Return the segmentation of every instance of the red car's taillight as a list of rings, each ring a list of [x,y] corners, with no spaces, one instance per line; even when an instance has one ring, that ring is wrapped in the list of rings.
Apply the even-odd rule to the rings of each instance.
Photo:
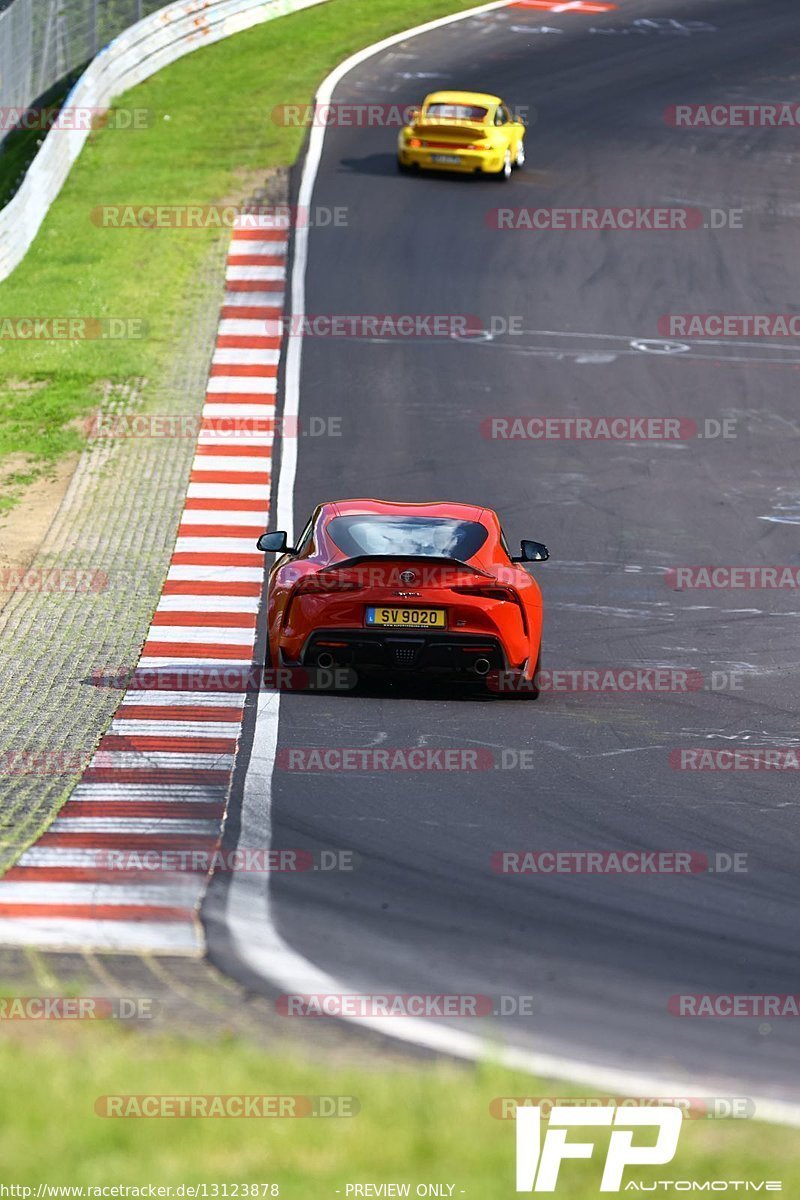
[[[514,589],[495,586],[457,586],[450,589],[455,593],[477,598],[497,600],[514,604],[518,607],[523,627],[527,636],[528,626],[524,607],[520,598]]]
[[[450,589],[456,593],[476,597],[485,598],[516,603],[519,604],[519,599],[513,590],[500,587],[474,586],[457,586]]]

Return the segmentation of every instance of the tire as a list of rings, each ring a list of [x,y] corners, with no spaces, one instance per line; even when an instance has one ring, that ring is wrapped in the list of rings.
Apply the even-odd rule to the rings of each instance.
[[[397,171],[402,174],[410,174],[410,167],[406,164],[398,157],[396,161],[397,161]]]
[[[533,680],[536,681],[541,669],[541,641],[533,674]],[[540,690],[537,682],[537,685],[531,687],[530,691],[525,693],[530,700],[537,700],[540,695]]]
[[[540,690],[538,686],[531,686],[522,687],[518,690],[502,691],[502,699],[509,700],[515,701],[526,700],[534,701],[538,699],[540,695]],[[541,667],[541,643],[533,674],[533,679],[536,680]],[[485,685],[487,691],[496,696],[500,693],[499,689],[491,685],[487,682]]]
[[[515,169],[519,169],[525,164],[525,155],[524,140],[521,138],[518,148],[516,156],[513,164]]]
[[[510,179],[512,172],[512,160],[510,150],[506,150],[503,163],[500,169],[496,174],[496,178],[500,181],[505,182]]]

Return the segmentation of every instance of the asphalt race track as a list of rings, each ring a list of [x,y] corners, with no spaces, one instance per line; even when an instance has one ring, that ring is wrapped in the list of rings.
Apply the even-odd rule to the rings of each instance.
[[[503,1037],[517,1046],[576,1057],[592,1064],[658,1071],[785,1100],[800,1100],[800,1047],[792,1020],[682,1019],[668,1012],[669,997],[686,993],[789,993],[797,990],[800,821],[795,771],[677,771],[669,752],[678,747],[797,747],[800,743],[793,684],[800,600],[792,590],[674,590],[664,572],[679,564],[797,565],[800,486],[797,449],[800,348],[789,340],[692,341],[670,354],[659,340],[659,317],[671,313],[788,313],[797,312],[797,129],[680,130],[667,126],[663,110],[676,103],[786,98],[792,93],[800,36],[798,0],[623,3],[607,15],[504,8],[409,40],[352,70],[334,94],[339,101],[417,102],[432,87],[490,90],[538,114],[527,137],[528,163],[510,182],[397,175],[394,128],[329,128],[314,196],[316,206],[347,209],[347,226],[310,230],[306,307],[308,314],[449,313],[520,319],[522,333],[485,339],[374,340],[308,337],[303,346],[300,415],[340,417],[342,435],[299,438],[294,527],[299,530],[319,500],[353,496],[476,501],[499,510],[512,546],[525,536],[547,542],[553,559],[536,569],[545,597],[544,667],[681,667],[742,686],[673,694],[545,693],[537,703],[390,687],[352,695],[288,695],[281,699],[278,747],[446,747],[533,752],[533,770],[274,772],[271,839],[275,846],[354,849],[358,870],[272,877],[273,916],[282,938],[304,958],[361,991],[532,995],[534,1014],[500,1021]],[[682,876],[503,876],[489,867],[493,850],[628,849],[744,853],[748,871]],[[742,211],[741,227],[663,232],[508,231],[490,227],[496,207],[679,206]],[[532,415],[678,418],[732,420],[736,437],[669,441],[492,440],[480,431],[486,418]],[[213,887],[206,908],[213,957],[231,971],[238,969],[214,916],[225,884]],[[706,22],[711,28],[641,25],[636,19]]]

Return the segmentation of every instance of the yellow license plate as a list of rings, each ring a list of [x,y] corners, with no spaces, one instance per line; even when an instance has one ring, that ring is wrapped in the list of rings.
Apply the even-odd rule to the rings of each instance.
[[[366,613],[366,625],[416,629],[433,628],[442,628],[446,627],[445,610],[441,609],[374,607],[368,607]]]

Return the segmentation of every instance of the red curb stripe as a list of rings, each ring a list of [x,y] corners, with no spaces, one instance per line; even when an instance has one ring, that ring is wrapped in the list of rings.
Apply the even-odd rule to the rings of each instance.
[[[286,254],[246,253],[229,253],[227,260],[228,267],[247,266],[261,266],[286,267]]]
[[[197,612],[183,611],[157,611],[154,615],[151,626],[164,626],[234,628],[256,628],[256,613],[249,613],[202,611]]]
[[[507,6],[522,9],[553,10],[562,6],[565,0],[514,0]],[[569,12],[588,13],[601,13],[611,11],[617,8],[617,4],[595,2],[595,0],[583,0],[585,1],[571,9],[563,11]]]
[[[151,818],[159,820],[166,818],[189,819],[221,819],[226,808],[224,802],[148,801],[69,801],[58,814],[59,820],[85,817],[134,818]]]
[[[190,477],[190,482],[195,483],[222,484],[261,484],[265,486],[270,482],[271,476],[269,471],[250,472],[246,471],[208,471],[192,470]],[[172,561],[187,561],[187,560],[174,560]]]
[[[216,341],[216,348],[273,349],[271,350],[280,350],[281,338],[274,336],[220,334]]]
[[[135,753],[209,753],[219,754],[235,752],[237,739],[233,737],[198,737],[175,735],[124,735],[111,733],[104,736],[99,743],[98,751],[121,751]]]
[[[250,364],[233,364],[217,363],[211,365],[210,376],[240,377],[275,377],[277,373],[277,365],[256,363]]]
[[[22,867],[12,868],[5,877],[12,882],[80,883],[112,885],[130,885],[136,883],[162,884],[166,882],[173,882],[178,874],[188,880],[207,875],[209,867],[201,866],[194,870],[184,868],[181,872],[164,870],[148,870],[140,868],[122,869],[107,869],[73,866],[53,866],[49,867]]]
[[[228,511],[237,512],[246,511],[250,512],[255,511],[261,506],[265,509],[265,519],[267,514],[266,505],[255,499],[233,499],[225,497],[189,497],[186,502],[185,509],[195,511]]]
[[[231,279],[226,279],[224,284],[226,293],[253,293],[266,294],[273,293],[282,295],[284,291],[285,280],[261,279],[245,279],[241,280]]]
[[[216,523],[211,526],[195,526],[191,523],[190,526],[181,526],[178,531],[179,538],[253,538],[253,543],[264,530],[260,525],[256,526],[220,526]]]
[[[162,705],[158,704],[150,705],[127,704],[123,702],[115,715],[115,719],[183,721],[200,723],[205,722],[228,722],[237,723],[241,721],[244,710],[243,706]]]
[[[124,904],[116,905],[70,904],[67,900],[56,904],[38,903],[18,904],[0,904],[0,917],[31,918],[57,917],[68,919],[125,920],[138,922],[151,921],[174,922],[194,921],[194,910],[190,908],[171,906],[160,907],[151,905]],[[40,874],[37,878],[45,878]]]
[[[227,785],[230,775],[229,769],[197,768],[161,768],[93,767],[89,766],[81,779],[81,783],[118,784],[154,784]]]
[[[171,849],[192,850],[211,850],[218,844],[219,835],[177,834],[156,834],[109,832],[80,832],[45,832],[36,845],[80,849],[98,849],[167,850]],[[47,867],[36,868],[45,872]]]
[[[260,597],[262,584],[256,581],[230,581],[226,582],[167,580],[161,595],[221,596],[236,597]]]
[[[216,404],[259,405],[274,410],[276,402],[275,393],[271,392],[245,393],[229,392],[206,392],[205,404]]]
[[[212,552],[190,551],[177,551],[173,554],[171,562],[175,565],[223,566],[235,566],[263,567],[264,563],[263,554],[257,553]]]
[[[238,443],[230,445],[226,443],[220,444],[198,444],[196,451],[196,456],[215,457],[270,457],[272,448],[268,445],[254,445],[246,443]],[[269,423],[274,425],[274,421]]]
[[[208,658],[235,661],[250,661],[252,657],[252,646],[242,645],[232,645],[225,643],[185,643],[147,640],[142,651],[144,656],[186,659],[204,659]]]
[[[260,241],[277,241],[288,242],[290,231],[288,228],[246,228],[244,229],[234,229],[232,235],[232,242],[241,241],[253,240]]]

